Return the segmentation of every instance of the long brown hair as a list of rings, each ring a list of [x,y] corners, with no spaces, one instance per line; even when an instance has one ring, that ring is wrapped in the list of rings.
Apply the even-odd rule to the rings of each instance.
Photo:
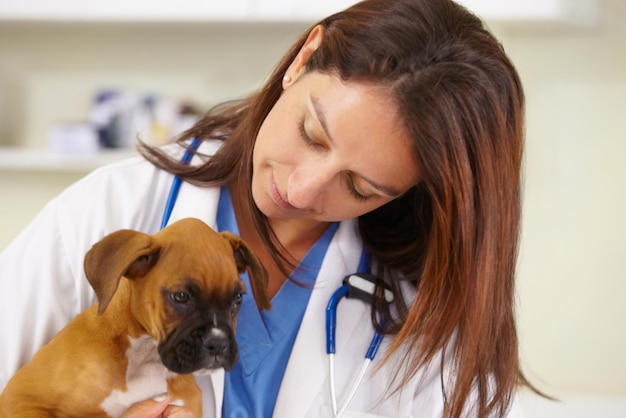
[[[524,97],[518,74],[499,43],[473,14],[450,0],[366,0],[319,22],[325,28],[324,39],[307,63],[307,71],[333,72],[344,79],[388,85],[412,138],[421,176],[420,183],[398,199],[358,218],[362,241],[377,265],[377,274],[399,294],[402,281],[417,286],[417,297],[408,307],[399,296],[390,318],[388,308],[375,306],[387,317],[387,333],[396,334],[386,359],[395,352],[405,352],[406,360],[393,386],[397,390],[443,350],[442,375],[444,361],[454,379],[442,382],[445,398],[444,417],[459,417],[470,407],[476,417],[505,416],[518,383],[527,383],[520,370],[514,311],[514,285],[520,218],[520,190],[524,127]],[[282,77],[307,38],[309,30],[289,49],[260,92],[247,99],[215,108],[178,140],[183,144],[191,137],[224,139],[224,146],[203,165],[188,167],[174,161],[154,147],[141,146],[141,152],[153,163],[196,184],[221,185],[239,178],[251,182],[252,151],[256,135],[264,119],[282,92]],[[279,265],[286,266],[289,260],[249,195],[250,209],[264,242],[273,249]],[[476,394],[473,406],[468,404],[471,392]]]

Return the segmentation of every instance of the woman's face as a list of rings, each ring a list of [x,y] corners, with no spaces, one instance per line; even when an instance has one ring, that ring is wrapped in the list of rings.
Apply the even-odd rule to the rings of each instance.
[[[338,221],[359,216],[383,205],[404,193],[418,182],[418,170],[410,138],[398,114],[396,105],[383,87],[365,83],[345,82],[336,76],[317,72],[303,74],[294,84],[289,84],[262,124],[257,137],[253,155],[252,195],[260,211],[272,220],[308,219],[321,222]]]

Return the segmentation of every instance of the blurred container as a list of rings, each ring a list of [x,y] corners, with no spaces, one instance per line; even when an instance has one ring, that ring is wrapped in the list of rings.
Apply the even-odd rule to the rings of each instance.
[[[99,152],[100,148],[98,133],[92,124],[88,122],[82,123],[58,123],[52,128],[49,139],[50,149],[55,153],[65,155],[80,156],[93,155]]]
[[[199,118],[199,113],[194,106],[188,103],[181,103],[149,93],[140,94],[132,92],[107,89],[99,92],[95,95],[91,111],[90,120],[97,132],[99,143],[102,148],[130,148],[136,143],[137,139],[153,144],[163,144],[191,126]]]

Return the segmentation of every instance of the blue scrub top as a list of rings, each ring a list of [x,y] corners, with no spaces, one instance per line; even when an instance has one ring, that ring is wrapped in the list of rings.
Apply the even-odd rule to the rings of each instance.
[[[226,418],[271,417],[287,363],[318,272],[333,236],[338,227],[338,223],[332,223],[303,258],[299,267],[293,272],[292,277],[304,287],[295,284],[291,281],[286,281],[272,300],[272,310],[259,312],[251,293],[245,294],[237,321],[237,333],[236,337],[239,348],[239,360],[234,369],[225,373],[225,388],[222,412],[222,417]],[[239,232],[228,187],[222,187],[217,212],[217,226],[219,231],[229,231],[239,236]],[[247,289],[251,288],[247,274],[242,274]]]

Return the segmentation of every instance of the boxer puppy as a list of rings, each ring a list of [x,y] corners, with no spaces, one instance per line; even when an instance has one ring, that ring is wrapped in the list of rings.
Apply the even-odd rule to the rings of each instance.
[[[236,319],[246,288],[238,273],[249,270],[253,294],[259,309],[271,309],[266,292],[267,273],[246,242],[228,232],[218,233],[198,219],[188,218],[178,221],[152,236],[138,231],[122,230],[110,234],[94,245],[85,256],[84,266],[86,275],[98,298],[98,303],[83,312],[58,333],[52,341],[38,351],[31,361],[19,370],[8,383],[0,398],[0,417],[113,417],[121,415],[131,404],[165,393],[176,403],[191,408],[197,417],[201,417],[201,394],[193,375],[219,368],[232,369],[239,357],[235,337]]]

